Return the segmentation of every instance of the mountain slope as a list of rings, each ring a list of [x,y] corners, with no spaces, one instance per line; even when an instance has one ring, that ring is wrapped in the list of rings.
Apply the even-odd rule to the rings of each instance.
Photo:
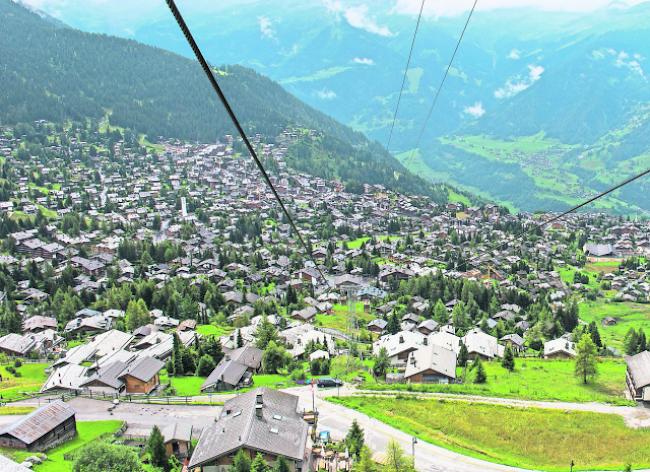
[[[85,33],[53,23],[8,0],[0,0],[0,57],[4,57],[0,78],[0,121],[7,123],[44,119],[55,121],[91,118],[100,119],[108,114],[112,124],[131,128],[152,138],[159,136],[208,141],[233,132],[233,127],[195,62],[172,53],[132,41],[101,35]],[[247,131],[272,137],[288,126],[301,126],[318,130],[344,145],[329,155],[330,165],[335,170],[327,175],[339,178],[347,183],[362,178],[362,183],[382,184],[389,188],[409,193],[426,194],[438,201],[446,201],[447,191],[440,186],[435,186],[412,174],[390,155],[358,133],[298,100],[277,84],[249,69],[238,66],[224,66],[217,70],[220,82]],[[324,174],[324,169],[314,163],[315,155],[306,154],[301,165],[316,174]],[[366,172],[355,172],[361,166]]]

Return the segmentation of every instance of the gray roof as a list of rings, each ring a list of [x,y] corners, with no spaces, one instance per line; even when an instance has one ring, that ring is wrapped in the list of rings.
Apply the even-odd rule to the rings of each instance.
[[[161,432],[163,436],[165,443],[173,440],[190,442],[192,434],[192,425],[185,423],[180,424],[178,423],[174,423],[166,425]]]
[[[261,365],[262,358],[263,352],[262,350],[251,345],[247,345],[233,350],[225,356],[247,366],[247,367],[257,370]]]
[[[215,384],[220,381],[222,381],[227,384],[237,386],[249,368],[246,365],[231,359],[227,360],[224,358],[206,379],[201,388],[203,390]]]
[[[626,359],[628,370],[633,381],[636,389],[642,388],[650,385],[650,351],[644,351],[633,356],[627,356]]]
[[[221,417],[216,423],[204,429],[189,463],[189,469],[206,464],[243,447],[298,460],[304,460],[308,429],[308,425],[297,411],[299,397],[269,388],[258,388],[230,400],[225,403]],[[256,400],[259,393],[262,397],[262,419],[256,416]]]
[[[434,344],[428,344],[410,353],[408,358],[404,376],[407,379],[415,375],[431,370],[452,379],[456,379],[456,368],[457,358],[455,352]]]
[[[75,411],[70,405],[58,400],[40,408],[13,424],[0,431],[0,435],[9,435],[19,440],[28,445],[33,443],[43,436],[51,431],[59,425],[75,415]]]
[[[0,469],[4,472],[31,472],[31,469],[23,466],[0,454]]]
[[[152,357],[141,357],[129,365],[119,376],[120,378],[128,375],[145,382],[149,381],[152,378],[164,367],[164,362]]]
[[[123,383],[119,378],[122,372],[124,372],[127,367],[127,363],[123,361],[117,360],[105,366],[103,364],[96,373],[90,377],[79,386],[83,387],[92,382],[99,382],[113,388],[118,390],[122,387]]]
[[[24,336],[14,333],[10,333],[0,338],[0,348],[13,352],[21,354],[26,354],[35,346],[35,342],[32,338],[28,336]]]

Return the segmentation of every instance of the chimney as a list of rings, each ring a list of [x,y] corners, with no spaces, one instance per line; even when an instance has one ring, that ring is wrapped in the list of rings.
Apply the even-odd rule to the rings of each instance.
[[[258,393],[256,396],[255,412],[258,419],[262,419],[263,413],[263,397],[261,393]]]

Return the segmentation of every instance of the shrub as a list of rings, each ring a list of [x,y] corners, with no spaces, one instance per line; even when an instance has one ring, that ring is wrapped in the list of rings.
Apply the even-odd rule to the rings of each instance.
[[[14,363],[14,367],[16,368],[20,368],[22,365],[22,363],[20,359],[16,359]]]

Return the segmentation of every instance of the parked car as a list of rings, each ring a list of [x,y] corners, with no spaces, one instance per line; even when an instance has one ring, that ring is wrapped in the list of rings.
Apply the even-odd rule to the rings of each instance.
[[[320,388],[324,388],[339,387],[343,385],[342,381],[338,379],[328,378],[322,378],[317,380],[317,386]]]

